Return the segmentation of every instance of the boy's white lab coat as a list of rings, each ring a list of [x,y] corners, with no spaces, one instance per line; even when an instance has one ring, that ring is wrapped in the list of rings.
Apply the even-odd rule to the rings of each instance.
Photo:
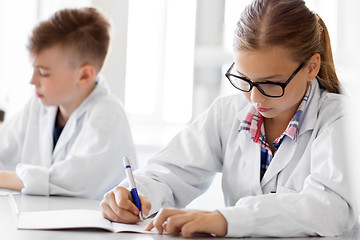
[[[125,177],[122,160],[123,155],[127,155],[131,160],[135,161],[135,153],[131,134],[124,110],[119,100],[109,92],[106,82],[100,81],[98,85],[92,92],[71,115],[62,132],[54,150],[53,149],[53,130],[57,111],[57,107],[45,107],[38,98],[31,99],[22,111],[13,118],[1,125],[0,130],[0,170],[15,171],[24,184],[23,193],[45,195],[63,195],[83,197],[97,199],[102,199],[103,195]]]
[[[329,236],[340,234],[354,226],[355,214],[349,192],[344,165],[346,160],[344,128],[344,96],[325,92],[319,89],[318,83],[315,79],[312,84],[311,98],[297,141],[293,141],[286,137],[277,151],[261,182],[260,181],[260,146],[252,141],[245,131],[238,132],[239,125],[249,108],[249,104],[241,94],[218,98],[207,111],[198,118],[186,129],[180,133],[142,169],[135,171],[138,190],[149,199],[152,205],[152,212],[157,211],[162,207],[183,207],[206,190],[212,181],[215,172],[222,172],[222,185],[226,208],[219,209],[228,222],[228,236],[238,237],[251,236],[277,236],[275,237],[314,235]],[[127,186],[126,180],[121,184]]]

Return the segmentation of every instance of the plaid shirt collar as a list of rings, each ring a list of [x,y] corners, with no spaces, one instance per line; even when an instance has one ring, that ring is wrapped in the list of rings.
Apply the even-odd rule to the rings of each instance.
[[[248,132],[253,142],[260,144],[264,148],[270,150],[269,146],[266,141],[264,128],[263,123],[263,117],[252,105],[251,107],[243,120],[240,124],[239,128],[239,132],[244,130]],[[307,106],[307,105],[311,90],[311,86],[310,85],[295,114],[289,123],[286,129],[273,143],[274,147],[277,149],[280,145],[285,136],[289,137],[292,140],[297,140],[299,134],[299,130],[301,122],[301,117]]]

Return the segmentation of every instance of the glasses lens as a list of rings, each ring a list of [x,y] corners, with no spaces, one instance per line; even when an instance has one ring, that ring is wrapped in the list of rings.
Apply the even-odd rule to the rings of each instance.
[[[250,91],[251,87],[249,83],[244,80],[241,79],[230,75],[228,77],[229,79],[233,85],[235,87],[243,91],[247,91],[246,92]]]
[[[281,86],[274,84],[258,84],[258,88],[260,88],[263,92],[264,93],[269,96],[278,97],[282,95],[283,93],[283,88]]]

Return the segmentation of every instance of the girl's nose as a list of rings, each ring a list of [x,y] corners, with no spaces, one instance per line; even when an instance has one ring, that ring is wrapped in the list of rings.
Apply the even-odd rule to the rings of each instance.
[[[265,97],[256,87],[253,87],[252,91],[251,89],[251,101],[254,103],[261,103],[265,101]]]

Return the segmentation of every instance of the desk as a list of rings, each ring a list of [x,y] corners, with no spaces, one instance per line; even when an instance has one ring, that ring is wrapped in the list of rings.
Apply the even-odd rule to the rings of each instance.
[[[144,240],[162,240],[181,239],[178,237],[163,235],[157,235],[130,233],[113,233],[101,230],[95,229],[58,230],[17,230],[16,225],[16,217],[12,206],[8,196],[0,196],[0,238],[8,240],[25,240],[33,239],[40,240],[75,239],[84,239],[88,240],[97,239],[118,239],[135,240],[139,239]],[[14,195],[15,200],[20,211],[33,211],[50,210],[73,209],[87,209],[100,210],[99,201],[78,198],[60,197],[51,196],[53,197],[34,196],[22,195]],[[358,226],[357,228],[339,237],[320,238],[316,237],[308,238],[291,238],[291,240],[353,240],[360,239],[360,227]],[[230,238],[215,238],[221,240],[228,239]],[[192,238],[195,239],[207,239],[205,238]],[[256,240],[256,238],[251,238],[251,240]],[[285,240],[286,238],[280,239]]]

